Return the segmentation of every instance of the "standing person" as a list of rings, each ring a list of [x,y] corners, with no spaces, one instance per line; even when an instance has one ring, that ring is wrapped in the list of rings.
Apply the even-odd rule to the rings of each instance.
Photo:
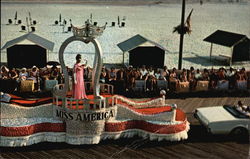
[[[77,54],[76,59],[76,63],[73,68],[73,90],[72,94],[75,99],[83,99],[83,98],[87,99],[87,95],[86,95],[83,74],[84,76],[84,67],[87,63],[87,60],[85,65],[80,64],[81,60],[81,55],[79,54]]]

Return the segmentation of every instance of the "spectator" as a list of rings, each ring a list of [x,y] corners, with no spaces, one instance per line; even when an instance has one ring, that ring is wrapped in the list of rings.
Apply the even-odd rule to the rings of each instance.
[[[199,69],[197,69],[195,75],[196,82],[198,80],[200,80],[202,79],[202,75]]]
[[[49,80],[51,74],[51,70],[47,67],[45,67],[41,69],[40,76],[41,77],[43,81],[48,80]]]
[[[205,68],[202,73],[202,80],[205,81],[209,81],[209,71]]]
[[[20,73],[19,74],[19,81],[26,80],[28,77],[28,73],[26,68],[22,68]]]
[[[177,79],[176,68],[173,68],[172,71],[169,76],[170,90],[171,90],[175,91],[179,82],[178,77]]]
[[[151,65],[148,71],[148,75],[145,80],[146,80],[146,88],[151,91],[153,91],[154,90],[156,86],[156,82],[157,82],[155,77],[153,68]]]
[[[160,69],[157,69],[157,70],[155,74],[155,78],[158,80],[166,80],[166,79],[163,75]]]
[[[217,73],[219,81],[220,80],[225,80],[226,78],[226,73],[224,68],[219,68],[218,72]]]
[[[236,80],[235,75],[235,71],[231,66],[228,72],[227,70],[226,77],[226,78],[229,82],[229,89],[231,89],[235,87]]]
[[[187,78],[189,83],[189,87],[191,91],[195,89],[196,82],[195,77],[195,73],[193,69],[193,71],[189,70],[187,70]]]
[[[184,67],[180,75],[180,81],[183,82],[187,82],[188,80],[187,75],[187,71]]]
[[[210,70],[209,76],[210,80],[209,83],[209,87],[213,89],[216,87],[218,80],[218,76],[213,68]]]
[[[9,69],[5,66],[1,66],[0,78],[3,79],[8,79],[9,77]]]
[[[59,72],[58,68],[54,65],[51,69],[50,75],[49,78],[51,80],[58,80]]]
[[[30,73],[30,76],[27,78],[30,79],[34,80],[34,83],[37,83],[37,79],[39,75],[39,69],[35,66],[33,66]]]
[[[127,80],[127,88],[128,90],[132,90],[135,86],[135,81],[136,75],[134,70],[133,72],[133,68],[134,67],[130,66],[129,67],[126,74],[127,74],[127,78],[126,76]]]
[[[142,78],[143,80],[146,79],[146,78],[148,74],[148,72],[145,65],[143,65],[140,71],[141,76],[141,80]]]
[[[89,66],[88,65],[86,69],[87,71],[87,81],[91,81],[92,79],[93,73],[93,69]]]
[[[110,85],[111,84],[115,86],[116,82],[116,78],[117,78],[116,72],[114,67],[112,67],[110,73],[108,75]]]
[[[106,67],[102,67],[101,73],[100,76],[100,81],[101,83],[105,83],[105,79],[107,74],[105,68]]]
[[[240,70],[239,74],[240,76],[240,80],[244,80],[243,81],[247,80],[247,74],[244,67]]]
[[[169,78],[170,72],[167,67],[168,66],[164,66],[163,68],[162,75],[165,79],[165,80],[169,81]]]
[[[118,70],[117,73],[117,80],[116,81],[117,83],[115,91],[117,91],[115,93],[119,94],[123,94],[125,89],[125,79],[124,81],[126,74],[125,76],[125,72],[124,68],[122,68]]]
[[[15,68],[12,68],[9,72],[9,78],[13,80],[17,80],[18,78],[18,74]]]

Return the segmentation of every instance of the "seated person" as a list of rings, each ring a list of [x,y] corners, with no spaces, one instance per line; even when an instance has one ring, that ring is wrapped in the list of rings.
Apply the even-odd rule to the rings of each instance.
[[[168,66],[164,66],[163,69],[162,73],[160,74],[163,76],[165,80],[169,81],[169,78],[170,72],[167,67]]]
[[[160,69],[157,69],[157,72],[154,74],[157,80],[166,80],[166,79],[163,75]]]
[[[209,83],[209,87],[213,89],[214,88],[217,86],[218,80],[218,75],[213,68],[212,68],[209,73],[209,79],[210,79]]]
[[[202,79],[202,75],[199,69],[197,69],[195,75],[195,79],[197,80],[201,80]]]
[[[134,69],[133,70],[135,74],[135,78],[136,80],[140,80],[141,78],[141,73],[139,68],[137,67],[138,68]]]
[[[28,73],[26,68],[22,68],[20,73],[19,74],[19,81],[26,80],[28,77]]]
[[[179,81],[178,77],[177,79],[176,68],[173,68],[169,76],[170,89],[175,90],[176,90],[177,86],[179,82]]]
[[[240,70],[239,74],[240,76],[240,80],[243,80],[244,81],[248,79],[247,74],[244,67]]]
[[[101,71],[100,77],[100,81],[101,83],[105,83],[105,79],[107,75],[105,68],[104,66]]]
[[[16,81],[18,78],[18,74],[15,68],[12,68],[9,72],[9,78]]]
[[[250,106],[243,105],[241,101],[238,101],[238,105],[235,106],[236,109],[240,112],[244,114],[249,116],[250,118]]]
[[[226,71],[222,66],[221,69],[220,67],[217,73],[219,81],[220,80],[226,80]]]
[[[156,89],[156,81],[157,83],[156,78],[154,74],[154,71],[152,66],[151,65],[148,71],[148,75],[145,80],[146,80],[146,85],[147,89],[152,90],[150,91],[154,90],[155,87]]]
[[[188,81],[187,76],[187,71],[184,67],[180,75],[180,81],[183,82],[187,82]]]
[[[54,65],[51,69],[50,75],[49,78],[51,80],[57,80],[59,75],[59,72],[57,67],[55,66]]]
[[[1,70],[0,75],[0,79],[8,79],[9,77],[9,69],[5,66],[1,66],[1,68],[0,72]]]
[[[140,71],[141,76],[140,79],[146,79],[146,78],[148,74],[148,72],[145,65],[143,65]]]
[[[43,68],[42,67],[40,74],[41,78],[44,80],[49,80],[51,72],[49,68],[47,67]]]
[[[202,73],[202,80],[205,81],[209,81],[210,77],[209,79],[209,73],[207,69],[204,69]]]
[[[227,72],[226,74],[226,78],[229,82],[229,88],[231,89],[235,87],[236,80],[235,75],[236,72],[235,71],[231,66],[230,68]]]
[[[111,83],[115,81],[116,81],[117,76],[116,73],[115,69],[116,68],[112,67],[110,73],[108,74],[109,78],[109,80]]]
[[[33,66],[30,73],[30,76],[27,78],[30,79],[34,80],[34,83],[37,83],[37,79],[39,75],[39,69],[35,66]]]

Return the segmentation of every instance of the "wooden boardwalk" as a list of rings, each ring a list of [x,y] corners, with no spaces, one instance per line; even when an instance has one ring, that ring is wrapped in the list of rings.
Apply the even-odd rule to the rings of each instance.
[[[26,147],[14,148],[1,148],[0,158],[26,158],[24,159],[30,158],[34,159],[43,158],[77,158],[81,159],[83,158],[90,159],[94,158],[98,159],[119,158],[123,159],[132,158],[152,159],[183,158],[188,159],[195,158],[225,158],[232,159],[230,158],[244,159],[249,158],[249,142],[242,143],[232,140],[227,136],[217,136],[208,134],[205,129],[201,126],[197,120],[193,118],[193,113],[196,108],[201,107],[214,106],[228,104],[235,104],[240,100],[246,104],[250,104],[250,96],[246,97],[205,97],[201,98],[197,97],[184,98],[180,99],[166,99],[167,103],[176,103],[183,111],[187,113],[191,126],[189,133],[189,139],[185,141],[177,142],[172,143],[172,142],[161,141],[161,142],[145,140],[136,137],[128,139],[110,140],[106,140],[97,145],[79,145],[81,146],[70,145],[63,143],[42,143]]]

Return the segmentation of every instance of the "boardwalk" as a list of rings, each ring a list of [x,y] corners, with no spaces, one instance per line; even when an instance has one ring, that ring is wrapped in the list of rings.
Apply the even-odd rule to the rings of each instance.
[[[208,134],[204,128],[193,118],[193,113],[196,108],[200,107],[213,106],[227,104],[236,104],[239,99],[244,103],[250,103],[250,97],[206,97],[208,98],[190,97],[192,98],[172,99],[167,99],[167,103],[175,103],[188,114],[188,119],[191,123],[191,127],[188,140],[180,142],[172,143],[164,141],[160,142],[145,140],[139,138],[112,140],[106,140],[97,145],[84,145],[76,146],[63,143],[42,143],[26,147],[16,148],[1,148],[1,154],[0,158],[34,158],[38,159],[39,158],[83,158],[90,159],[95,158],[99,159],[114,158],[144,158],[146,159],[175,158],[231,158],[244,159],[249,158],[249,143],[239,143],[230,139],[228,136],[217,136]]]

